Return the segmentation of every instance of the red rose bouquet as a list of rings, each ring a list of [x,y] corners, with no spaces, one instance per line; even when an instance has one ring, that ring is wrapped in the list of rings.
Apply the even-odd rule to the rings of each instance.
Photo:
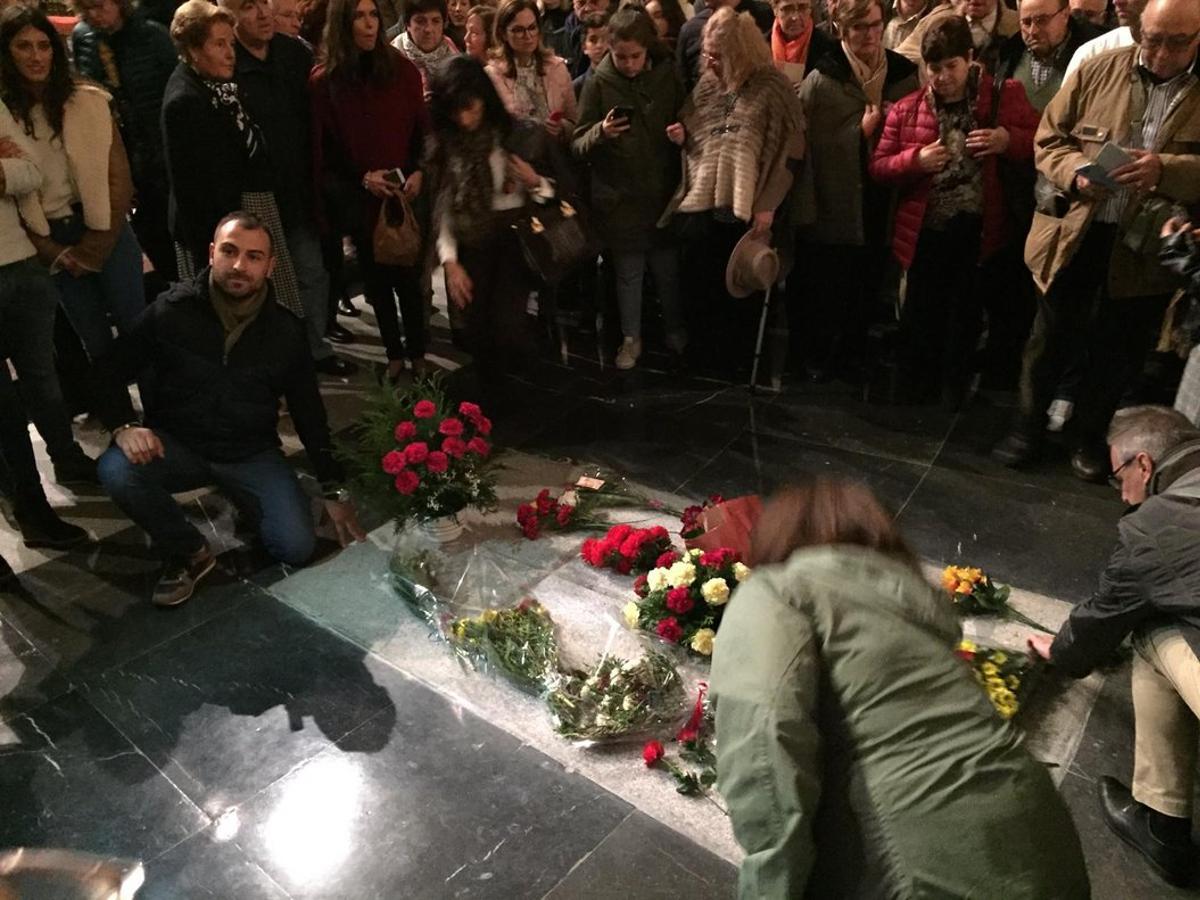
[[[661,556],[652,570],[635,581],[634,591],[638,599],[627,603],[622,613],[629,627],[643,629],[670,643],[681,644],[696,655],[710,657],[724,608],[737,584],[749,577],[750,569],[743,564],[739,554],[729,547],[705,551],[693,549],[682,555],[672,552]]]
[[[454,407],[448,401],[436,380],[419,382],[401,395],[382,390],[369,400],[367,408],[354,428],[352,441],[341,446],[341,456],[348,464],[357,492],[369,503],[382,509],[399,527],[411,519],[423,521],[455,514],[468,507],[486,510],[496,505],[494,468],[490,438],[492,424],[478,405],[465,401]]]
[[[646,572],[658,564],[658,560],[671,551],[670,537],[665,528],[658,526],[639,530],[627,524],[613,526],[602,539],[590,538],[584,541],[580,555],[589,565],[599,568],[612,568],[621,574],[639,573]]]

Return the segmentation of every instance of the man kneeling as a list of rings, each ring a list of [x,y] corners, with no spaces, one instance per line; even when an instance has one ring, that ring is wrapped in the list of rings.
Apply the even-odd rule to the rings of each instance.
[[[1142,405],[1117,412],[1109,432],[1111,480],[1131,509],[1119,522],[1119,541],[1101,578],[1098,592],[1073,610],[1057,637],[1038,636],[1030,640],[1031,648],[1067,674],[1082,678],[1107,659],[1127,635],[1132,637],[1134,649],[1132,686],[1135,732],[1132,789],[1110,776],[1100,778],[1099,790],[1107,825],[1142,854],[1169,883],[1186,886],[1195,875],[1196,852],[1190,838],[1200,710],[1200,432],[1179,412],[1164,407]]]
[[[261,221],[248,213],[234,212],[219,222],[209,252],[209,266],[191,281],[175,285],[145,310],[134,329],[95,367],[101,395],[101,415],[115,440],[97,464],[101,482],[120,508],[147,532],[166,563],[152,600],[160,606],[177,606],[191,597],[199,581],[215,567],[215,558],[204,537],[188,520],[170,494],[215,484],[259,513],[261,538],[271,557],[291,565],[303,565],[313,553],[315,538],[309,502],[281,451],[277,429],[279,398],[284,396],[297,431],[325,491],[326,507],[343,544],[364,537],[347,493],[336,488],[344,473],[333,455],[329,430],[302,322],[275,301],[269,279],[274,263],[271,237]],[[137,421],[126,385],[135,376],[142,383],[146,422]]]

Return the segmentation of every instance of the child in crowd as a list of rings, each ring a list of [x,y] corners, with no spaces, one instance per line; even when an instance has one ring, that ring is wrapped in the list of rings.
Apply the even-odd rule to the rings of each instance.
[[[591,71],[595,73],[584,85],[573,146],[576,156],[589,163],[592,207],[606,254],[614,267],[623,341],[615,359],[618,369],[633,369],[642,351],[641,333],[643,280],[647,264],[652,272],[663,311],[669,349],[679,355],[687,342],[679,302],[679,268],[677,248],[669,232],[655,227],[680,179],[678,151],[666,136],[668,126],[676,121],[686,95],[670,52],[659,39],[655,24],[641,7],[619,9],[610,22],[611,49],[607,56],[593,60]]]
[[[868,170],[875,180],[899,186],[892,255],[907,273],[907,290],[901,317],[899,359],[902,390],[910,402],[921,402],[941,396],[944,405],[956,409],[965,396],[981,326],[982,308],[975,279],[979,263],[1003,247],[1011,227],[997,169],[999,156],[1015,164],[1031,165],[1033,136],[1039,120],[1019,82],[1006,80],[999,95],[999,114],[993,114],[993,78],[976,65],[970,28],[964,18],[952,17],[936,24],[924,37],[921,50],[928,84],[893,105]]]
[[[584,33],[582,49],[590,62],[589,68],[582,74],[573,80],[573,86],[577,99],[581,96],[583,88],[601,61],[609,51],[610,41],[609,16],[605,13],[594,13],[585,17],[582,22]]]

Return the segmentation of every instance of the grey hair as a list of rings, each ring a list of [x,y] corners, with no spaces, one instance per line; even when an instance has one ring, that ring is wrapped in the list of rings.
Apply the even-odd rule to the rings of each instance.
[[[1200,432],[1184,414],[1172,408],[1159,405],[1141,405],[1118,410],[1114,416],[1107,435],[1108,444],[1117,449],[1119,458],[1130,458],[1138,453],[1144,452],[1157,463],[1167,452],[1185,442],[1200,439]]]

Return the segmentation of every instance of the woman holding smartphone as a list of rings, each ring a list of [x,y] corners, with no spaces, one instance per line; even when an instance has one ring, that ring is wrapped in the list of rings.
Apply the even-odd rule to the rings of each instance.
[[[610,21],[610,51],[584,86],[573,148],[575,155],[589,164],[592,205],[596,224],[616,273],[616,289],[623,339],[614,362],[619,369],[633,369],[642,352],[641,329],[644,272],[649,265],[662,307],[668,350],[680,355],[688,341],[680,310],[678,250],[672,234],[655,226],[680,179],[679,152],[667,137],[667,127],[675,121],[687,95],[669,50],[661,42],[652,19],[641,9],[623,8]]]
[[[419,266],[406,267],[380,264],[374,260],[373,234],[383,199],[401,193],[414,200],[421,191],[423,177],[419,166],[430,125],[419,72],[410,61],[385,41],[376,0],[330,0],[322,56],[310,78],[313,120],[314,171],[317,181],[318,213],[323,227],[335,234],[349,234],[354,242],[364,281],[364,293],[375,313],[388,359],[386,376],[393,384],[401,377],[407,359],[415,377],[425,376],[426,325]],[[398,301],[403,331],[397,313]]]

